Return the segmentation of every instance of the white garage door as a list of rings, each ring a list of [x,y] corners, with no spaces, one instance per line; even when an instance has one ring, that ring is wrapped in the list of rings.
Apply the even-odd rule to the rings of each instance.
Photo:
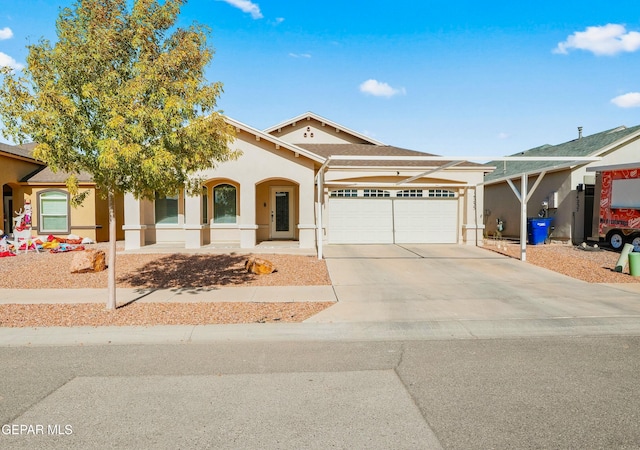
[[[329,243],[354,243],[456,243],[458,234],[457,222],[458,212],[458,199],[392,198],[330,198],[328,208]]]

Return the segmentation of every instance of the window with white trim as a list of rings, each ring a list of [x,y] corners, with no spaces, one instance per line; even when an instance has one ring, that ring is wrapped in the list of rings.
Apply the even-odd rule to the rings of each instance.
[[[398,191],[396,195],[398,197],[423,197],[423,190],[421,189],[410,189],[408,190]]]
[[[40,233],[57,233],[70,234],[69,213],[69,194],[61,190],[49,190],[38,193],[39,214],[38,229]]]
[[[357,197],[357,189],[341,189],[339,190],[334,190],[330,192],[330,196],[333,197]]]
[[[455,198],[456,194],[452,191],[443,189],[430,189],[427,196],[431,198]]]
[[[366,197],[390,197],[390,192],[385,190],[373,189],[364,189],[363,193],[365,198]]]

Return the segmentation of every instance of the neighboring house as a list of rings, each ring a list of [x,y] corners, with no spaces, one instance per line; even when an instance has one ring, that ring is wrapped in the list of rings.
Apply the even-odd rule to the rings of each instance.
[[[542,179],[528,201],[527,217],[536,217],[547,208],[546,214],[553,219],[553,239],[568,241],[578,244],[592,237],[594,209],[594,193],[595,177],[593,173],[587,172],[587,167],[615,164],[626,164],[640,161],[640,125],[629,128],[622,126],[617,128],[582,137],[581,127],[577,139],[558,145],[544,145],[511,156],[544,157],[551,156],[574,157],[602,157],[600,161],[590,162],[524,161],[499,161],[487,163],[497,169],[485,176],[484,203],[484,220],[487,236],[496,235],[497,220],[501,220],[504,224],[503,237],[519,237],[520,227],[520,202],[508,184],[509,178],[519,190],[522,173],[527,174],[528,186],[532,187],[541,173]]]
[[[131,195],[125,195],[125,249],[134,249],[148,244],[168,242],[195,248],[210,244],[221,244],[252,248],[263,241],[282,240],[297,241],[299,248],[316,248],[318,238],[327,243],[458,243],[482,244],[483,189],[481,185],[485,173],[491,170],[485,166],[462,161],[452,163],[422,160],[427,154],[386,145],[369,137],[309,112],[262,131],[228,118],[227,122],[235,128],[236,136],[231,148],[241,150],[242,156],[237,160],[220,164],[198,174],[204,181],[201,195],[158,198],[153,201],[136,199]]]
[[[12,219],[16,212],[23,208],[27,200],[32,205],[32,234],[43,236],[51,234],[58,236],[73,234],[99,241],[108,241],[108,214],[107,201],[98,197],[94,183],[88,174],[78,174],[80,192],[90,190],[89,194],[80,206],[74,208],[70,202],[70,196],[65,184],[67,173],[54,173],[41,162],[33,158],[31,153],[36,144],[29,144],[22,146],[14,146],[0,143],[0,183],[3,192],[2,229],[5,233],[13,233]],[[123,197],[115,198],[118,212],[116,216],[119,226],[123,221]],[[124,232],[118,227],[118,239],[124,239]]]

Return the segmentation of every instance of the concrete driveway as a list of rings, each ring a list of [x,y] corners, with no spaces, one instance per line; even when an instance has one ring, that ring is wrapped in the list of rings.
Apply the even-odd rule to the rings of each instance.
[[[325,248],[326,261],[338,300],[337,304],[310,319],[309,322],[398,322],[456,320],[490,320],[600,318],[640,317],[640,295],[612,285],[590,284],[474,246],[456,245],[330,245]]]

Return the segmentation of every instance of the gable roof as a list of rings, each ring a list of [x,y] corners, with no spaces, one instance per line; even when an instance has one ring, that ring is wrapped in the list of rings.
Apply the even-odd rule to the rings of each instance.
[[[313,119],[323,124],[329,125],[331,127],[358,138],[373,145],[385,145],[385,144],[370,137],[358,132],[331,121],[312,112],[307,112],[305,113],[277,124],[264,130],[265,133],[269,134],[296,123],[304,120]]]
[[[322,164],[326,159],[299,146],[283,141],[265,132],[259,130],[229,117],[225,116],[224,118],[227,123],[239,130],[247,132],[253,135],[257,138],[266,140],[273,143],[278,147],[283,147],[295,153],[301,154],[312,160]]]
[[[580,138],[557,145],[551,145],[547,144],[524,151],[510,156],[542,157],[553,156],[582,157],[599,156],[635,138],[640,136],[640,125],[628,128],[623,126]],[[585,163],[567,161],[565,164],[552,161],[491,161],[487,165],[496,167],[495,171],[485,176],[485,183],[514,177],[523,174],[535,174],[547,170],[560,169],[580,165]]]
[[[374,167],[441,167],[450,161],[430,161],[408,160],[404,158],[413,157],[438,156],[432,154],[386,145],[356,144],[299,144],[297,145],[325,158],[332,156],[370,156],[373,158],[380,156],[398,156],[403,158],[398,160],[343,160],[330,162],[329,167],[343,166]],[[459,167],[484,167],[483,165],[469,162],[463,162],[457,165]]]
[[[0,153],[4,153],[12,156],[16,156],[22,159],[27,159],[31,162],[42,164],[34,158],[33,159],[32,152],[36,145],[35,143],[29,143],[22,145],[13,145],[2,143],[0,143]]]

